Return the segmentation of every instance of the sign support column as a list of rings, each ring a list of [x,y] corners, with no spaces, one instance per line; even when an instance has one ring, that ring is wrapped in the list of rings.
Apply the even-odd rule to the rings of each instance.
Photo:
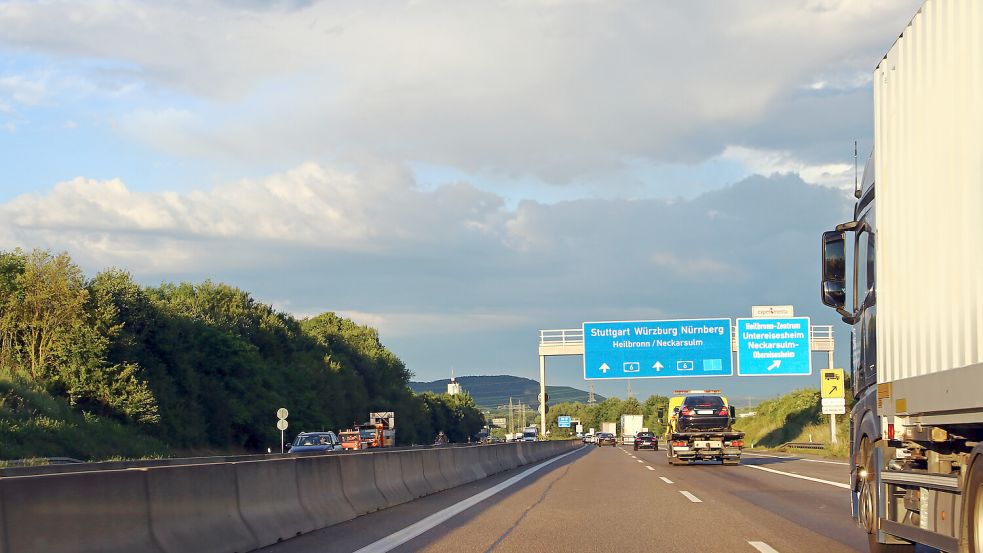
[[[546,357],[542,355],[539,356],[540,374],[540,393],[539,397],[540,401],[539,407],[540,421],[541,426],[540,427],[539,434],[544,437],[546,436]]]

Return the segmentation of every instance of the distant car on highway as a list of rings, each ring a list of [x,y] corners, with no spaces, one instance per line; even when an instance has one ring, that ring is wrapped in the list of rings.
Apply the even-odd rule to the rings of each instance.
[[[636,451],[643,448],[650,448],[657,451],[658,449],[658,439],[653,432],[648,432],[644,431],[636,434],[633,445]]]
[[[582,439],[583,443],[587,444],[594,443],[594,435],[592,434],[585,434]]]
[[[610,433],[605,433],[604,432],[596,434],[596,442],[598,447],[605,445],[617,446],[617,440],[614,434]]]
[[[683,399],[682,404],[675,414],[677,432],[712,430],[724,430],[730,427],[731,421],[729,408],[722,397],[718,395],[688,395]]]
[[[289,450],[289,453],[312,452],[321,452],[338,451],[342,450],[341,442],[334,432],[328,431],[326,432],[303,432],[297,435]]]

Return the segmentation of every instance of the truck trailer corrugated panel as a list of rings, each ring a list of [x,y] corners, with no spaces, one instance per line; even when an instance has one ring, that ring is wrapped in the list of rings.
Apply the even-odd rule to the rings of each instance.
[[[874,71],[876,251],[878,398],[885,415],[893,412],[910,414],[983,408],[983,242],[983,2],[976,0],[928,0]]]

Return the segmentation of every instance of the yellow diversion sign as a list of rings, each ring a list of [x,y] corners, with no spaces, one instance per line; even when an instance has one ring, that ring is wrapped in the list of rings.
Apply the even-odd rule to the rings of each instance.
[[[845,398],[844,387],[844,369],[821,369],[821,398]]]

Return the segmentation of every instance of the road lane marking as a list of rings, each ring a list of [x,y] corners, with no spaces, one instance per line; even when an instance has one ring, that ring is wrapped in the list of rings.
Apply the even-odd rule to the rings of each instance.
[[[795,460],[799,460],[809,462],[827,464],[843,465],[846,466],[850,463],[833,461],[812,459],[789,456],[783,456],[744,452],[743,455],[747,456],[751,456]]]
[[[640,463],[644,463],[644,461],[640,459],[637,459],[637,462]]]
[[[656,470],[651,466],[648,466],[647,464],[646,468],[651,471],[652,471]]]
[[[668,478],[663,476],[658,477],[663,481],[668,484],[673,484],[674,482]]]
[[[439,511],[407,527],[363,547],[359,549],[354,553],[386,553],[436,527],[441,525],[453,517],[487,499],[506,489],[547,466],[580,451],[587,446],[583,446],[570,452],[555,457],[528,469],[486,490]]]
[[[851,489],[850,484],[836,482],[802,475],[795,474],[755,465],[741,465],[750,468],[765,471],[790,477],[821,483],[846,489]]]
[[[778,553],[778,551],[773,548],[765,542],[755,541],[749,541],[748,543],[758,551],[761,553]]]
[[[696,503],[700,503],[703,501],[698,498],[689,492],[687,491],[681,491],[678,493],[680,493],[692,502]]]

